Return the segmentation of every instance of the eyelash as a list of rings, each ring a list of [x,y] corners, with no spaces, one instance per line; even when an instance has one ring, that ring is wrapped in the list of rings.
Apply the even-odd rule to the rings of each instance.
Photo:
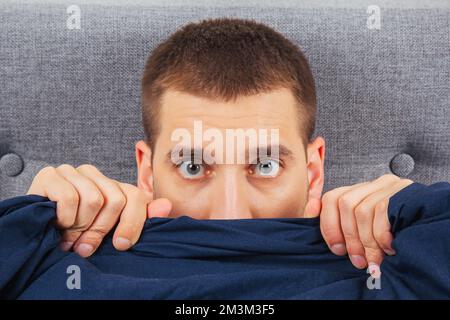
[[[195,163],[195,159],[191,159],[193,158],[189,159],[186,159],[182,160],[177,163],[173,163],[172,161],[172,167],[178,169],[181,165],[183,162],[190,161],[194,161]],[[285,167],[284,161],[281,159],[275,159],[267,157],[268,158],[264,158],[264,160],[269,160],[276,161],[279,163],[280,167],[284,169]],[[201,165],[206,167],[205,168],[205,169],[210,170],[211,168],[212,167],[206,164],[202,161]],[[254,164],[250,164],[249,166],[253,166],[253,167],[260,163],[262,159],[258,157],[257,160],[258,161]]]
[[[268,157],[262,159],[258,157],[257,160],[258,161],[254,164],[252,164],[250,165],[254,166],[262,162],[262,160],[271,160],[279,163],[280,167],[283,168],[284,168],[284,163],[282,159],[276,159]]]
[[[196,161],[195,159],[191,158],[189,159],[183,159],[178,162],[179,163],[173,163],[172,161],[172,166],[175,168],[179,168],[181,165],[182,164],[187,161],[191,161],[196,162]],[[199,164],[204,166],[206,166],[210,167],[202,161],[197,161],[198,162],[202,162],[201,163],[197,163],[195,164]]]

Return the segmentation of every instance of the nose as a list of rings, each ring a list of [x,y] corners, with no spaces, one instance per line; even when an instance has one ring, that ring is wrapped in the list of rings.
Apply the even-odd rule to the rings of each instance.
[[[210,219],[244,219],[253,218],[250,206],[250,203],[246,189],[247,180],[244,174],[240,171],[242,168],[231,167],[222,171],[220,175],[216,177],[213,195],[211,200]]]

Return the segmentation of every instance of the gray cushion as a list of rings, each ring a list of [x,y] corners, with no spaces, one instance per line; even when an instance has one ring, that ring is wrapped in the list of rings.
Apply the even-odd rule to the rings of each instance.
[[[367,3],[361,0],[346,6],[332,7],[322,0],[315,6],[296,5],[296,1],[269,2],[233,2],[229,8],[222,1],[214,5],[206,1],[180,1],[169,6],[160,1],[136,2],[130,5],[128,1],[79,1],[81,12],[81,30],[66,28],[67,8],[73,1],[1,1],[0,9],[0,199],[25,193],[37,172],[44,166],[68,163],[75,166],[85,163],[95,164],[106,176],[126,182],[136,183],[134,144],[143,137],[140,114],[139,83],[144,62],[152,48],[183,24],[203,18],[222,16],[232,16],[255,19],[276,28],[301,47],[309,58],[316,80],[318,92],[319,113],[317,121],[317,134],[323,135],[327,141],[325,190],[374,178],[391,172],[425,183],[445,180],[450,182],[450,54],[449,5],[443,1],[438,5],[416,9],[405,7],[381,7],[381,29],[368,29],[367,24]]]

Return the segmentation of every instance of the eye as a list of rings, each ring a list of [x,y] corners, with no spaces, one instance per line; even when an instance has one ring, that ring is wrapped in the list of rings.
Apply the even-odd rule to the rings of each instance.
[[[256,164],[254,168],[254,172],[258,175],[264,177],[273,177],[277,176],[278,173],[280,168],[280,164],[278,161],[271,159],[265,159]]]
[[[204,166],[201,164],[194,164],[193,161],[183,161],[182,163],[178,165],[178,169],[180,173],[184,178],[189,179],[197,179],[203,177],[205,170]]]

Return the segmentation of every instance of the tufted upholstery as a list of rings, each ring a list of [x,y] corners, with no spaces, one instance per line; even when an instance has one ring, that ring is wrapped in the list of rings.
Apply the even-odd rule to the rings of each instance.
[[[38,170],[47,165],[92,163],[108,176],[125,182],[136,183],[134,144],[143,137],[139,101],[139,81],[145,60],[152,48],[183,24],[203,18],[222,16],[233,16],[256,19],[276,28],[301,47],[308,57],[316,79],[319,109],[316,133],[325,136],[327,144],[325,190],[374,178],[390,172],[421,182],[450,181],[450,11],[449,1],[431,2],[432,6],[413,8],[401,5],[393,6],[381,1],[381,29],[369,29],[367,7],[372,1],[351,1],[344,5],[336,5],[337,1],[322,1],[297,4],[301,1],[231,1],[175,1],[168,5],[161,1],[12,1],[2,0],[0,7],[0,199],[24,194]],[[81,29],[67,29],[67,7],[76,2],[81,10]]]

